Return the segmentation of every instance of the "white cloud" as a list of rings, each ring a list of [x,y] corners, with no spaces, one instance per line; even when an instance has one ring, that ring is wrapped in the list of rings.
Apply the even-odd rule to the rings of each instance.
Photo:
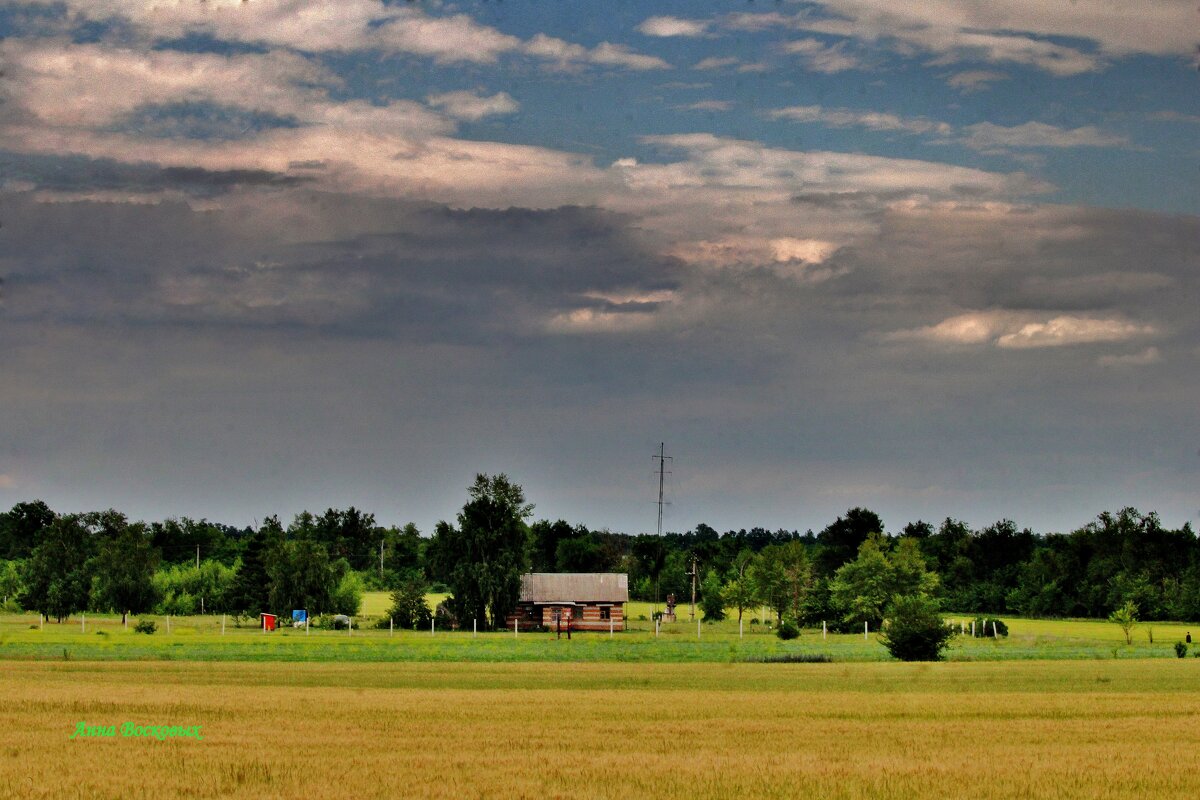
[[[1063,315],[1041,322],[1026,323],[1013,332],[1002,335],[995,341],[998,348],[1027,349],[1091,343],[1124,341],[1133,338],[1151,335],[1156,332],[1154,327],[1113,318],[1092,318]]]
[[[658,57],[643,55],[634,52],[624,45],[603,42],[590,51],[587,58],[588,63],[615,66],[621,66],[640,71],[647,70],[670,69],[670,64]]]
[[[773,29],[798,30],[850,38],[869,43],[892,42],[902,53],[925,52],[934,55],[940,63],[971,61],[1019,64],[1034,67],[1055,75],[1066,76],[1103,69],[1107,59],[1136,54],[1183,56],[1194,52],[1196,23],[1194,4],[1184,0],[1168,0],[1152,3],[1121,3],[1110,0],[1079,0],[1069,3],[1046,3],[1041,0],[996,0],[986,3],[965,3],[954,0],[899,4],[885,0],[818,0],[827,15],[823,17],[809,11],[791,16],[777,12],[732,14],[722,21],[731,30],[759,31]],[[1047,37],[1091,42],[1091,46],[1067,45],[1049,41]]]
[[[1100,356],[1097,360],[1098,365],[1104,367],[1129,367],[1146,366],[1161,362],[1162,358],[1159,348],[1151,346],[1139,352],[1129,354]]]
[[[859,127],[880,131],[902,131],[912,133],[932,133],[949,134],[952,128],[946,123],[920,118],[903,118],[891,113],[868,111],[859,111],[842,108],[828,109],[818,105],[810,106],[794,106],[767,111],[765,115],[771,119],[805,122],[819,122],[834,128]]]
[[[1001,72],[990,70],[969,70],[951,75],[947,81],[947,85],[965,92],[971,92],[985,90],[990,83],[1009,79],[1007,75]]]
[[[448,114],[458,119],[476,121],[487,116],[510,114],[519,110],[519,104],[507,93],[501,92],[491,96],[483,96],[469,91],[456,91],[428,96],[426,101],[433,107],[442,109]]]
[[[740,63],[739,59],[735,57],[707,57],[696,63],[693,68],[697,70],[713,70],[736,65]]]
[[[704,100],[682,106],[675,107],[680,109],[697,111],[720,112],[730,111],[733,107],[732,101],[714,100]]]
[[[814,37],[785,43],[782,48],[785,53],[798,56],[809,71],[829,74],[861,68],[862,64],[857,58],[846,53],[844,41],[829,46]]]
[[[1087,126],[1071,129],[1066,129],[1043,123],[1031,121],[1017,126],[1005,127],[986,122],[968,126],[964,130],[963,144],[974,149],[985,151],[1008,147],[1029,148],[1121,147],[1129,144],[1129,140],[1125,137],[1104,132],[1094,126]]]
[[[647,19],[637,26],[636,30],[648,36],[663,37],[699,37],[704,35],[709,25],[708,21],[683,19],[669,16],[656,16]]]
[[[1030,349],[1124,341],[1156,334],[1158,330],[1152,325],[1135,323],[1122,318],[1086,316],[1020,311],[976,311],[957,315],[930,326],[892,332],[884,338],[894,341],[922,341],[960,345],[979,345],[988,344],[1005,349]]]

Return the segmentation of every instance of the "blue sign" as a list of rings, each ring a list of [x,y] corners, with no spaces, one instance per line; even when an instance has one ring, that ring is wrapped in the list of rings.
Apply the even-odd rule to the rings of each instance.
[[[294,622],[302,622],[306,621],[307,615],[306,610],[293,610],[292,614],[292,618]]]

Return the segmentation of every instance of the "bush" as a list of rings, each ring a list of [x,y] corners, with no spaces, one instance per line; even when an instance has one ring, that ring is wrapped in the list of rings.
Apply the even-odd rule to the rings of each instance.
[[[157,629],[157,625],[153,620],[145,619],[141,619],[135,624],[134,629],[136,633],[149,634],[154,634]]]
[[[743,661],[755,663],[829,663],[833,661],[830,655],[822,653],[784,653],[767,655],[746,657]]]
[[[363,583],[361,577],[353,571],[348,571],[343,576],[332,593],[330,599],[330,611],[335,614],[354,616],[358,614],[361,603],[361,599],[363,592]]]
[[[918,595],[894,597],[889,612],[889,623],[878,637],[892,656],[904,661],[938,661],[942,659],[942,653],[953,633],[943,622],[936,602],[929,598]]]
[[[1183,642],[1176,642],[1174,645],[1175,652],[1178,658],[1185,658],[1188,651],[1188,645]]]
[[[791,640],[799,637],[800,631],[797,625],[791,619],[785,619],[779,626],[775,634],[782,640]]]
[[[391,594],[392,605],[385,618],[379,622],[379,627],[389,627],[389,622],[394,621],[395,625],[404,629],[422,629],[428,627],[432,618],[432,613],[425,599],[425,585],[417,580],[408,580]]]
[[[977,637],[991,637],[994,624],[996,635],[1006,637],[1009,635],[1009,630],[1005,622],[997,618],[977,617],[974,621],[975,629]]]

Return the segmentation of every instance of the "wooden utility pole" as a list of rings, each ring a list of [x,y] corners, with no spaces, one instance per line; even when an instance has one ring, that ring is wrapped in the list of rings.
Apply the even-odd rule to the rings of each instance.
[[[696,593],[697,589],[697,559],[693,553],[691,570],[688,574],[691,578],[691,596],[690,619],[695,620]]]

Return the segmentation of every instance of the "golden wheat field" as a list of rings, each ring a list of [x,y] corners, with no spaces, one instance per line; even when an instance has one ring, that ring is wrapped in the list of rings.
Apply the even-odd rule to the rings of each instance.
[[[6,662],[0,672],[0,795],[6,798],[264,798],[531,797],[541,798],[916,797],[1195,797],[1200,791],[1200,661],[1191,660],[909,664],[506,664],[166,663]],[[147,726],[201,726],[201,738],[154,739],[121,736],[124,722]],[[115,737],[70,738],[80,722],[115,728]]]

